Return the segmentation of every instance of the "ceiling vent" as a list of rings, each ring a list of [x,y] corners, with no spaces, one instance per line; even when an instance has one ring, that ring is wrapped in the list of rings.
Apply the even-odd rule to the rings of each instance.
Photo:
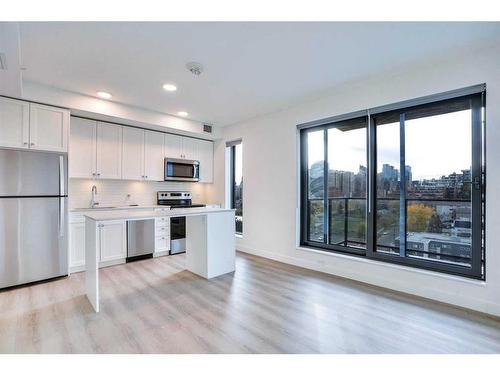
[[[203,124],[203,131],[207,133],[212,133],[212,125],[208,124]]]
[[[197,76],[201,75],[201,74],[203,71],[203,67],[200,63],[194,62],[190,62],[186,64],[186,68],[193,74]]]
[[[7,70],[7,66],[6,57],[5,53],[0,53],[0,70]]]

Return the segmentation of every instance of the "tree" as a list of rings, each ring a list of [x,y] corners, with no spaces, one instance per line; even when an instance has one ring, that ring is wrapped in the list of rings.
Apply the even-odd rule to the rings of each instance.
[[[427,230],[429,222],[434,212],[434,208],[421,204],[410,204],[407,209],[407,230],[410,232],[424,232]]]
[[[434,212],[431,217],[429,221],[427,231],[433,233],[442,233],[442,230],[444,226],[442,223],[440,218],[438,214]]]

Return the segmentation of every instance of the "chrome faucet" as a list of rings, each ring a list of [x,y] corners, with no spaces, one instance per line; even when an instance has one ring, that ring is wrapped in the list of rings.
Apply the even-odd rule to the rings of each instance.
[[[96,199],[97,193],[97,188],[94,184],[92,187],[91,193],[92,191],[91,208],[94,208],[99,205],[99,201],[98,203]]]

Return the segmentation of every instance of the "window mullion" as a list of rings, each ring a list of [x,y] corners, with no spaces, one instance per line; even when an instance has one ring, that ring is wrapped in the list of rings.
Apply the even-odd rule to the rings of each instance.
[[[324,162],[323,185],[323,199],[324,205],[323,214],[324,242],[326,244],[328,244],[330,239],[329,240],[330,235],[329,226],[329,211],[328,188],[328,167],[329,169],[328,162],[328,132],[326,128],[322,131],[324,132],[323,136],[324,144]]]
[[[373,119],[368,112],[367,131],[367,164],[368,168],[367,173],[367,211],[366,220],[367,224],[366,237],[367,244],[366,251],[367,256],[372,256],[375,251],[376,241],[375,235],[376,191],[376,128]]]
[[[399,231],[400,236],[399,257],[405,257],[406,251],[406,214],[407,216],[406,207],[406,172],[405,149],[405,113],[401,113],[400,116],[400,214]]]

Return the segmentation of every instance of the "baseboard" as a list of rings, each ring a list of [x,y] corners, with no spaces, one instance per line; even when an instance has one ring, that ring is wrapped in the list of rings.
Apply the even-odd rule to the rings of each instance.
[[[82,272],[86,270],[85,264],[83,264],[81,265],[73,266],[69,267],[69,272],[70,274],[75,273]]]
[[[154,252],[153,255],[154,258],[164,256],[169,255],[169,250],[165,251],[162,251]]]

